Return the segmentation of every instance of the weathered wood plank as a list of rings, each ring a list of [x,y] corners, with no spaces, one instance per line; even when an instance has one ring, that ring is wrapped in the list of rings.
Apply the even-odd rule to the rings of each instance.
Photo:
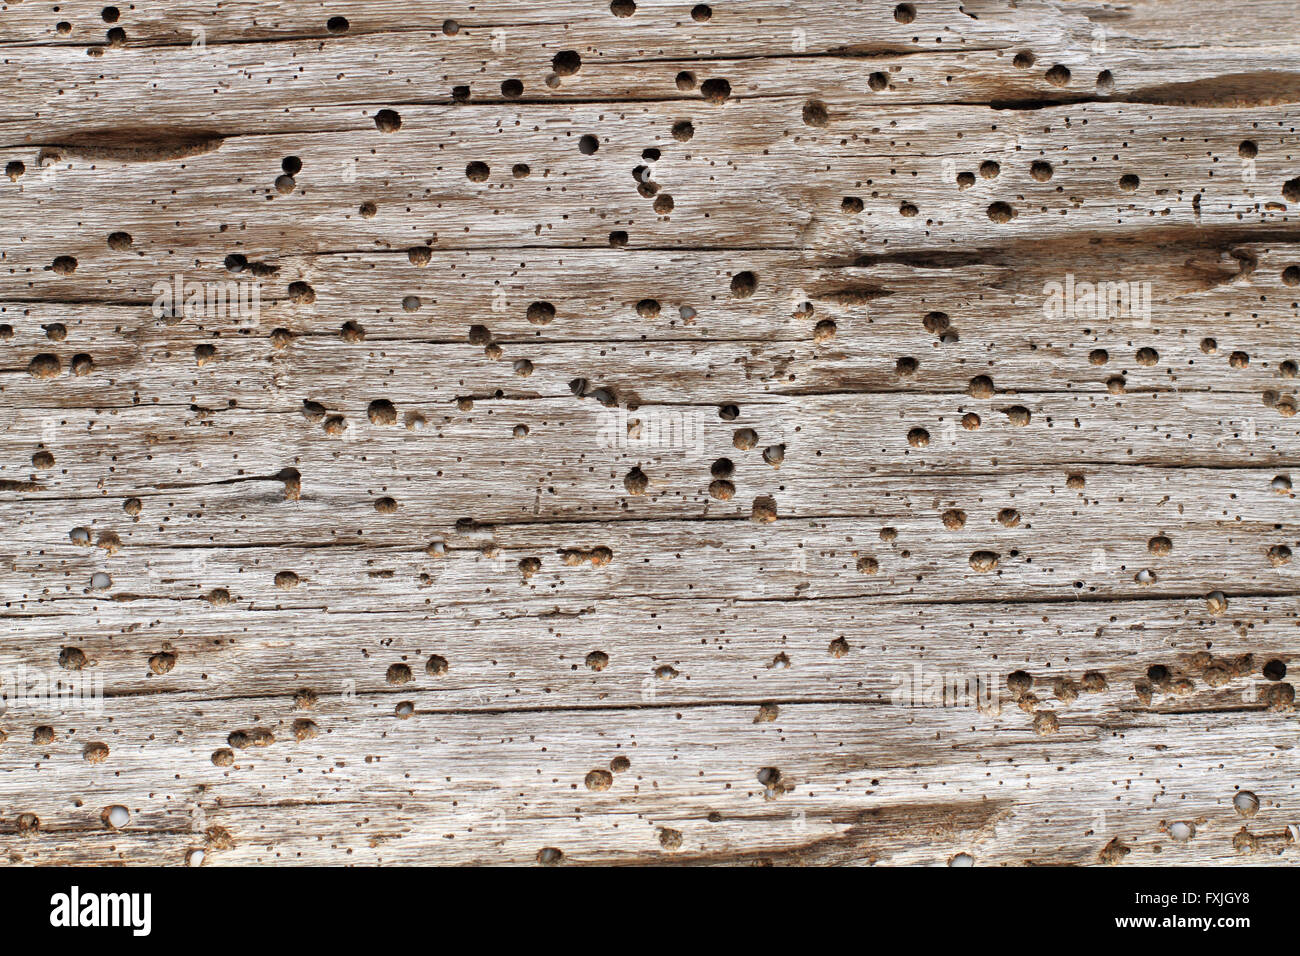
[[[1290,0],[1154,2],[717,2],[522,0],[421,10],[391,0],[199,2],[137,9],[77,1],[0,10],[0,565],[0,852],[8,863],[1189,864],[1292,862],[1295,852],[1293,664],[1300,654],[1297,370],[1300,287],[1299,47]],[[89,703],[42,698],[50,683],[96,691]]]
[[[1054,862],[1096,863],[1098,833],[1118,832],[1136,863],[1272,861],[1293,851],[1285,810],[1267,796],[1248,820],[1233,807],[1234,793],[1285,772],[1292,760],[1271,733],[1268,715],[1186,715],[1147,719],[1117,729],[1087,718],[1061,729],[1047,762],[1032,730],[964,711],[945,710],[942,724],[915,722],[908,711],[870,706],[786,705],[771,723],[753,723],[757,708],[643,709],[574,714],[561,723],[534,713],[394,717],[390,703],[359,697],[321,704],[311,713],[320,734],[295,742],[286,705],[267,702],[155,707],[151,698],[136,698],[123,709],[159,731],[147,749],[106,732],[118,766],[111,780],[57,739],[42,767],[88,798],[87,806],[50,809],[37,832],[12,845],[10,860],[29,862],[140,860],[180,862],[196,848],[228,863],[291,862],[411,863],[452,853],[467,862],[535,862],[543,847],[561,848],[566,862],[855,863],[943,864],[958,853],[972,854],[980,864]],[[213,766],[206,750],[229,726],[254,722],[276,732],[278,738],[262,752],[240,752],[230,767]],[[151,800],[158,751],[213,797],[191,802]],[[132,831],[105,836],[95,802],[123,801],[148,836],[123,847]],[[608,790],[591,792],[582,781],[594,769],[613,778]],[[1190,822],[1196,837],[1179,843],[1167,834],[1172,822]],[[1243,827],[1254,839],[1247,854],[1233,846]],[[607,770],[621,755],[628,769]],[[1013,812],[1028,800],[1034,813]]]
[[[610,232],[624,231],[637,246],[805,246],[839,253],[990,245],[1013,240],[1088,236],[1128,238],[1165,230],[1295,226],[1284,190],[1294,177],[1290,106],[1234,110],[1226,127],[1221,109],[1098,103],[1029,110],[989,110],[986,106],[907,105],[859,113],[830,102],[824,128],[802,121],[806,96],[782,96],[715,107],[641,102],[612,110],[607,104],[402,105],[402,128],[387,135],[375,130],[374,114],[385,106],[305,109],[301,122],[311,126],[292,135],[247,135],[209,141],[220,146],[167,167],[167,187],[185,198],[183,215],[138,171],[154,165],[59,145],[55,129],[27,148],[9,147],[0,157],[33,170],[5,188],[30,212],[21,222],[6,221],[5,239],[21,245],[32,281],[56,286],[61,277],[44,269],[56,255],[110,257],[104,237],[125,230],[145,248],[209,244],[213,222],[234,230],[226,246],[208,254],[320,251],[413,246],[608,245]],[[653,199],[641,195],[634,174],[647,147],[661,150],[651,181],[660,189]],[[290,233],[278,218],[248,215],[264,201],[292,207],[282,214],[314,227]],[[293,192],[282,196],[274,185],[287,156],[303,161]],[[100,203],[100,170],[119,169],[118,203]],[[1256,143],[1250,182],[1242,182],[1241,142]],[[595,135],[604,146],[588,157],[578,151],[582,135]],[[1037,160],[1052,165],[1052,178],[1038,182],[1030,172]],[[672,128],[684,120],[692,123],[690,142],[675,141]],[[999,164],[996,178],[983,181],[976,171],[987,161]],[[790,177],[788,169],[820,168],[815,181]],[[473,162],[487,166],[487,178],[475,181],[465,173]],[[993,204],[1006,203],[1011,221],[993,221]],[[844,197],[861,200],[862,212],[845,215]],[[202,122],[200,117],[174,117],[181,130]],[[975,174],[975,185],[962,189],[956,176]],[[68,241],[70,211],[75,210],[76,240]],[[530,174],[517,179],[511,170],[522,164]],[[1188,123],[1208,130],[1188,138]],[[1132,192],[1120,182],[1138,176]],[[373,202],[373,218],[359,211]]]

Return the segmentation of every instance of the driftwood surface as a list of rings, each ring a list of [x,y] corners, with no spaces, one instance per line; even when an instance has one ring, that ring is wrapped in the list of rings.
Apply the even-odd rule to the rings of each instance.
[[[531,0],[430,6],[392,1],[65,3],[0,7],[0,677],[0,852],[9,863],[419,863],[1274,864],[1300,854],[1291,666],[1300,650],[1297,371],[1300,348],[1300,46],[1296,1],[722,0]],[[62,683],[100,696],[42,701],[39,688]]]

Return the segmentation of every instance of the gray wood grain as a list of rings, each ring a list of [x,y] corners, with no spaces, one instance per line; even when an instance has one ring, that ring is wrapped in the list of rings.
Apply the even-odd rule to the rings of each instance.
[[[102,3],[0,10],[0,617],[0,855],[12,864],[1289,864],[1296,856],[1293,655],[1300,651],[1298,364],[1300,47],[1290,0],[1138,2],[715,2],[708,17],[668,0],[524,0],[423,11],[395,1],[167,3],[104,20]]]

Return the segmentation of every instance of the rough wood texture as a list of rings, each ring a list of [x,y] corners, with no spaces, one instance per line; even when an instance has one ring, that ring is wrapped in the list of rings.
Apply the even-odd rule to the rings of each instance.
[[[113,7],[70,0],[0,7],[0,580],[4,742],[0,747],[0,849],[10,863],[515,863],[1188,864],[1292,861],[1296,851],[1295,718],[1287,669],[1299,652],[1296,380],[1300,351],[1300,41],[1295,0],[1090,3],[1050,0],[731,2],[523,0],[438,8],[390,0],[190,2]],[[103,693],[88,702],[38,700],[40,686],[59,681]]]

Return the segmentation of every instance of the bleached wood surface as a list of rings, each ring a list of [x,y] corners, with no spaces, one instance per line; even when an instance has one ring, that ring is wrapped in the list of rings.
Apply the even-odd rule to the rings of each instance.
[[[439,863],[1262,864],[1294,860],[1297,826],[1294,695],[1285,672],[1299,652],[1296,380],[1300,348],[1300,45],[1294,0],[1135,2],[714,2],[707,18],[688,2],[568,0],[427,6],[395,2],[180,2],[113,8],[78,1],[0,8],[0,664],[6,680],[85,680],[104,689],[101,711],[10,698],[0,723],[0,849],[9,863]],[[256,315],[156,310],[157,286],[256,282]],[[1133,283],[1150,310],[1048,312],[1054,283]],[[906,692],[939,682],[950,691],[916,702]]]

